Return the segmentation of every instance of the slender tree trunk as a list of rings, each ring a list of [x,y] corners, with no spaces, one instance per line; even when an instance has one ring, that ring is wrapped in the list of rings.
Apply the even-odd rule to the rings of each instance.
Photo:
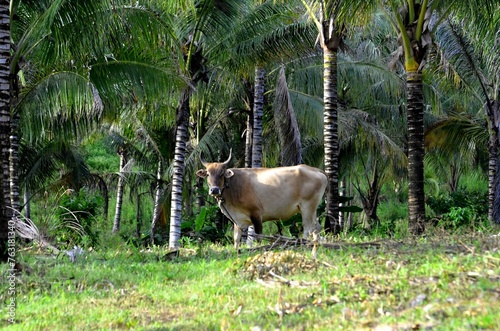
[[[488,175],[488,206],[489,204],[488,213],[488,219],[500,225],[500,190],[500,183],[498,171],[498,156],[499,136],[498,138],[499,131],[498,127],[495,123],[494,115],[492,113],[489,120],[489,139],[488,150],[489,154]]]
[[[137,238],[141,238],[141,227],[142,211],[141,207],[142,203],[142,194],[145,194],[143,193],[139,193],[137,194],[136,209],[136,236]]]
[[[253,111],[251,114],[247,115],[246,129],[246,133],[245,154],[245,167],[247,168],[251,168],[252,166],[252,152],[253,130]]]
[[[183,93],[180,105],[178,111],[177,123],[176,128],[177,128],[175,146],[173,170],[171,207],[170,224],[169,248],[174,249],[178,248],[181,235],[182,197],[182,186],[185,166],[186,144],[189,137],[188,126],[190,111],[190,107],[189,103],[190,99],[190,91],[188,87]]]
[[[196,180],[195,178],[196,184],[196,190],[195,188],[196,196],[196,206],[198,210],[205,206],[205,200],[203,192],[203,189],[204,179],[200,177],[196,176]]]
[[[363,209],[366,216],[368,224],[367,224],[366,228],[371,228],[374,223],[377,227],[381,224],[377,214],[377,210],[379,202],[380,186],[380,182],[379,173],[375,164],[372,180],[367,180],[368,187],[368,191],[365,195],[361,190],[361,188],[357,188],[360,195]]]
[[[259,67],[256,67],[255,72],[255,83],[254,98],[253,121],[252,148],[252,168],[262,167],[262,131],[263,123],[262,125],[264,102],[264,93],[265,89],[264,86],[265,70]]]
[[[163,193],[163,186],[162,182],[163,170],[163,164],[162,160],[158,160],[158,164],[156,180],[155,194],[153,210],[150,239],[151,244],[155,245],[155,236],[157,227],[162,209],[162,205],[161,200]]]
[[[23,196],[24,206],[23,210],[24,214],[24,217],[27,219],[31,219],[31,197],[27,187],[25,185]]]
[[[0,262],[7,261],[8,257],[8,251],[7,253],[9,234],[9,222],[11,218],[10,181],[9,168],[9,137],[11,129],[10,116],[11,95],[10,94],[10,47],[11,43],[10,32],[10,16],[9,9],[10,1],[2,0],[0,2],[0,155],[0,170],[1,174],[0,193],[0,208]]]
[[[409,220],[409,227],[412,234],[421,234],[425,226],[424,175],[424,111],[422,81],[422,74],[418,72],[407,72],[406,86],[407,88],[407,108],[408,144],[408,165],[409,185],[408,198]]]
[[[325,153],[324,157],[325,167],[325,172],[328,178],[328,184],[326,196],[326,208],[325,231],[335,234],[341,233],[341,225],[339,221],[339,204],[338,181],[338,162],[339,152],[338,129],[337,92],[337,51],[327,47],[323,48],[324,54],[324,145]]]
[[[346,195],[346,191],[345,182],[343,179],[339,184],[339,197],[345,197]],[[346,229],[345,218],[346,220],[345,215],[346,213],[339,210],[339,223],[342,228]],[[346,204],[339,202],[339,208],[341,208],[347,205],[348,204]]]
[[[488,146],[489,158],[488,181],[488,201],[489,205],[488,212],[488,219],[496,224],[500,224],[500,171],[499,152],[500,142],[499,138],[500,120],[500,88],[499,86],[496,92],[496,96],[494,100],[490,100],[483,86],[486,96],[485,111],[488,117],[489,135],[489,142]]]
[[[123,195],[125,183],[124,174],[124,170],[126,163],[126,157],[125,152],[123,147],[119,147],[120,164],[120,168],[117,187],[117,198],[115,212],[115,216],[113,224],[112,233],[116,233],[120,230],[121,216],[123,199]]]

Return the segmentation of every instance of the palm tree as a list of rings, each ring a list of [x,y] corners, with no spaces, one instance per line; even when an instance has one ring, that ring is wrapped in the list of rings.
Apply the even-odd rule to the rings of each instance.
[[[45,139],[73,141],[80,141],[103,120],[111,122],[120,117],[116,110],[137,109],[138,104],[150,106],[156,102],[166,103],[170,95],[163,92],[185,84],[174,72],[167,56],[158,51],[157,45],[166,43],[162,35],[150,32],[160,26],[167,26],[166,22],[159,20],[157,14],[141,6],[121,5],[115,2],[113,9],[108,2],[64,1],[27,1],[18,10],[33,9],[33,15],[19,14],[21,18],[29,20],[17,22],[16,30],[22,43],[16,49],[16,60],[23,59],[25,65],[20,73],[24,79],[22,89],[13,111],[20,119],[21,140],[27,145],[36,145]],[[98,37],[93,30],[81,28],[90,23],[101,26]],[[70,22],[54,19],[59,15],[66,18],[71,17]],[[90,37],[74,31],[90,31]],[[142,51],[133,51],[132,45]],[[93,21],[89,22],[88,17],[94,17]],[[176,49],[171,47],[166,53]]]
[[[0,187],[1,198],[0,205],[0,262],[4,262],[8,260],[8,254],[7,250],[8,244],[8,238],[10,214],[10,197],[8,188],[5,184],[9,182],[5,175],[8,174],[8,155],[10,128],[10,39],[10,10],[9,12],[10,1],[0,1],[0,84],[1,88],[0,93],[0,144],[2,179]]]
[[[412,0],[395,0],[388,2],[388,6],[382,6],[399,36],[400,47],[395,57],[403,56],[406,79],[407,105],[408,149],[408,165],[409,187],[408,197],[409,227],[412,233],[419,234],[424,230],[425,218],[424,171],[424,108],[422,73],[427,60],[426,58],[429,47],[432,43],[432,30],[436,28],[439,22],[451,13],[468,13],[472,19],[483,13],[490,13],[495,11],[494,1],[450,2],[442,0],[431,1],[427,0],[418,1]],[[431,16],[436,13],[435,22],[431,22]]]
[[[324,66],[323,80],[324,126],[323,138],[324,142],[324,154],[325,172],[328,178],[328,186],[326,196],[326,207],[325,230],[334,234],[340,233],[341,227],[339,220],[339,194],[338,190],[339,168],[338,112],[337,97],[337,72],[338,52],[346,32],[347,25],[354,20],[354,14],[358,20],[364,5],[367,9],[372,5],[371,1],[355,1],[329,0],[310,1],[302,0],[310,17],[314,22],[319,34],[318,39],[323,52]]]
[[[171,187],[172,193],[171,203],[170,226],[169,246],[172,250],[178,247],[181,235],[182,189],[187,152],[187,143],[189,139],[190,100],[195,88],[199,82],[209,82],[205,62],[210,56],[203,52],[219,40],[225,40],[227,36],[224,31],[234,23],[233,18],[238,14],[239,1],[227,1],[223,4],[215,5],[212,1],[204,0],[195,5],[191,1],[181,2],[179,8],[184,11],[175,11],[179,25],[185,25],[185,22],[189,22],[184,31],[185,35],[179,35],[177,39],[183,43],[183,58],[179,62],[181,66],[181,71],[188,79],[189,85],[181,91],[177,113],[175,148],[173,167],[173,174]],[[182,9],[187,3],[189,10]]]
[[[120,230],[121,216],[123,197],[125,182],[125,174],[127,163],[126,146],[120,145],[118,150],[118,154],[120,158],[119,175],[117,187],[116,205],[115,212],[115,216],[113,224],[112,233],[116,233]]]
[[[477,21],[473,20],[466,24],[461,16],[448,19],[438,26],[436,33],[436,43],[439,50],[438,54],[445,61],[435,61],[439,63],[445,62],[447,66],[440,66],[435,69],[444,74],[446,78],[454,80],[454,87],[459,78],[461,91],[457,99],[461,101],[459,106],[452,105],[451,111],[430,128],[426,134],[426,143],[433,147],[437,145],[440,149],[440,155],[446,155],[447,159],[458,152],[463,160],[465,155],[472,153],[477,154],[481,146],[488,146],[488,187],[489,205],[488,218],[496,222],[500,222],[500,214],[495,213],[495,208],[499,205],[496,201],[498,194],[498,151],[499,147],[498,130],[499,102],[500,98],[498,66],[499,56],[495,41],[497,37],[496,32],[500,27],[500,17],[497,10],[490,11],[497,14],[492,18],[483,18]],[[462,109],[461,104],[468,104],[467,109]],[[488,125],[482,124],[485,119]]]
[[[425,64],[427,51],[431,41],[429,27],[430,12],[427,0],[419,1],[408,0],[403,3],[396,1],[390,3],[390,8],[386,13],[400,37],[400,46],[396,58],[404,54],[404,68],[406,76],[407,109],[408,145],[408,169],[409,183],[408,196],[409,226],[411,233],[420,234],[424,229],[425,214],[424,175],[424,108],[422,74],[423,65]]]

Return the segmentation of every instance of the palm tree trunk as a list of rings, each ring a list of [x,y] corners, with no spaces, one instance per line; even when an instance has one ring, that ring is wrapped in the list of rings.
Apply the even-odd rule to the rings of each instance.
[[[7,261],[8,257],[7,251],[8,243],[9,222],[11,218],[10,200],[9,169],[9,138],[11,126],[10,119],[10,106],[11,102],[10,87],[10,46],[11,42],[10,33],[10,16],[9,9],[10,1],[2,0],[0,3],[0,155],[0,169],[1,173],[0,194],[0,262]]]
[[[324,157],[325,167],[325,172],[328,178],[328,184],[326,196],[326,208],[325,231],[335,234],[340,233],[341,227],[339,220],[339,204],[338,181],[338,158],[339,152],[338,129],[337,92],[337,51],[325,47],[323,48],[324,54],[324,147],[325,153]]]
[[[23,210],[24,214],[24,218],[29,219],[31,219],[31,197],[27,187],[25,185],[23,196],[24,206]]]
[[[178,249],[181,235],[181,224],[182,202],[182,186],[185,166],[186,144],[189,137],[188,126],[190,111],[190,107],[189,103],[190,99],[190,91],[188,87],[183,93],[180,106],[178,110],[177,128],[175,146],[173,170],[172,187],[171,212],[170,221],[169,249]]]
[[[247,115],[246,129],[246,133],[245,154],[245,167],[247,168],[251,168],[252,166],[252,152],[253,130],[253,111],[251,114]]]
[[[409,186],[408,194],[409,228],[412,234],[420,234],[424,231],[425,219],[424,182],[424,119],[422,79],[422,74],[418,72],[410,72],[407,72],[406,86],[407,90],[407,109],[408,143],[408,164]]]
[[[20,203],[19,174],[19,157],[18,153],[19,149],[18,138],[18,133],[17,133],[19,118],[19,113],[12,118],[11,125],[11,133],[9,139],[10,143],[9,156],[9,171],[10,181],[9,179],[10,191],[11,205],[12,211],[15,216],[20,216]]]
[[[264,86],[265,70],[259,67],[256,67],[255,72],[255,83],[254,98],[253,121],[252,148],[252,168],[262,167],[262,121],[263,117],[264,97],[264,93],[265,89]]]
[[[262,124],[263,117],[264,99],[265,85],[264,87],[265,71],[263,68],[257,67],[255,69],[254,94],[253,121],[252,134],[251,138],[252,142],[251,164],[252,168],[257,168],[262,167],[262,142],[263,122]],[[247,245],[251,247],[254,239],[255,230],[253,225],[248,227],[247,240]]]
[[[500,100],[496,100],[488,103],[491,105],[489,111],[487,108],[489,131],[490,138],[488,144],[488,156],[489,160],[488,165],[488,219],[495,223],[500,224],[500,178],[498,154],[500,143],[498,135],[499,133],[496,118],[500,118]],[[497,98],[500,99],[500,87],[497,93]]]
[[[112,233],[118,232],[120,228],[121,217],[123,198],[124,187],[125,183],[124,178],[124,169],[126,164],[126,160],[124,148],[120,147],[119,151],[120,161],[120,168],[118,181],[117,188],[117,198],[115,212],[115,216],[113,224]]]
[[[155,237],[157,225],[159,220],[162,209],[161,199],[163,194],[162,176],[163,174],[163,164],[162,160],[159,160],[158,163],[156,181],[155,193],[153,213],[152,219],[150,239],[151,244],[155,245]]]

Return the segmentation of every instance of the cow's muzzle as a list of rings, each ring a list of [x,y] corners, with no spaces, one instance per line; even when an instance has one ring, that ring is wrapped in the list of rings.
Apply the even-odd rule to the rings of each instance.
[[[210,187],[209,192],[210,195],[215,196],[219,196],[221,195],[221,191],[219,187],[213,186],[215,187]]]

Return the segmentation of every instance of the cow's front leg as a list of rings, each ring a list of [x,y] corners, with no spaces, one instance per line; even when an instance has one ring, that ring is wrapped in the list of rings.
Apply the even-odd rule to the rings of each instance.
[[[238,225],[234,224],[234,237],[233,235],[234,242],[234,246],[236,250],[237,251],[238,251],[241,240],[243,230],[242,232],[242,230]]]

